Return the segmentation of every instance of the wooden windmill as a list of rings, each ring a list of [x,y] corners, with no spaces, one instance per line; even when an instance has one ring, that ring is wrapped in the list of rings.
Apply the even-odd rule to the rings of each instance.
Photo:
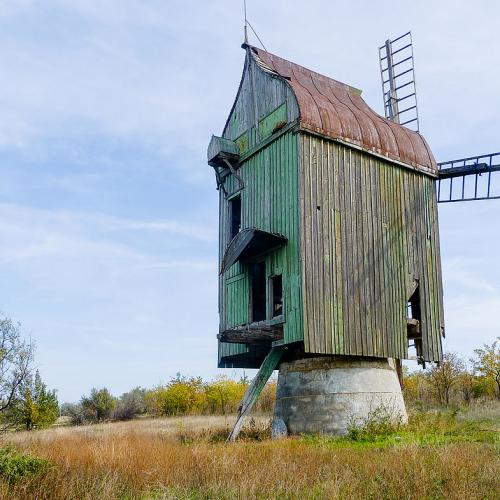
[[[452,184],[441,201],[456,201],[453,179],[462,178],[461,200],[471,198],[465,178],[476,178],[473,200],[492,196],[489,181],[486,194],[478,192],[478,176],[498,171],[498,154],[437,164],[425,139],[419,134],[411,38],[410,32],[379,48],[386,118],[379,116],[362,100],[361,91],[245,43],[246,58],[239,89],[221,137],[212,136],[208,149],[208,164],[214,168],[219,194],[220,217],[219,222],[219,367],[260,368],[239,409],[241,418],[249,409],[273,370],[280,367],[274,423],[281,432],[345,432],[349,418],[364,416],[377,405],[389,405],[405,419],[406,414],[398,377],[401,359],[416,359],[422,364],[441,361],[444,320],[437,206],[442,181]],[[230,438],[237,436],[240,418]]]

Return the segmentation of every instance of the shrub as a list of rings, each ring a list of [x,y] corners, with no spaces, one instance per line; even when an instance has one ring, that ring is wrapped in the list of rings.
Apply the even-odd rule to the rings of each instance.
[[[106,388],[100,389],[93,388],[89,397],[83,396],[81,399],[80,405],[83,411],[84,420],[87,420],[91,422],[98,422],[110,419],[113,410],[116,404],[115,398],[112,396]]]
[[[139,387],[137,387],[128,392],[123,394],[116,403],[115,409],[112,414],[112,418],[115,420],[130,420],[141,414],[145,413],[146,409],[145,402],[145,390]]]
[[[220,376],[213,382],[206,385],[206,389],[207,399],[211,413],[217,413],[220,411],[221,414],[234,413],[239,405],[248,386],[247,383],[242,381],[238,382],[232,380],[225,376]]]
[[[475,376],[473,383],[473,390],[474,398],[479,398],[483,397],[487,398],[491,398],[495,396],[495,383],[492,379],[482,376]]]
[[[490,345],[484,344],[483,348],[474,350],[476,357],[473,361],[475,370],[486,378],[492,381],[496,386],[496,393],[499,400],[500,400],[500,336]]]
[[[61,415],[69,417],[72,425],[82,425],[87,424],[92,422],[92,415],[85,411],[81,404],[69,403],[65,403],[61,409]]]
[[[430,370],[429,375],[429,380],[433,387],[440,402],[447,405],[450,403],[451,389],[458,381],[465,368],[464,362],[454,353],[449,352],[444,354],[442,362],[433,366]]]
[[[45,383],[41,379],[39,372],[37,370],[34,379],[30,380],[19,390],[19,394],[14,400],[13,404],[8,413],[7,417],[10,423],[16,428],[21,427],[27,430],[31,430],[37,428],[45,428],[51,426],[57,419],[59,415],[59,407],[56,392],[48,390]]]
[[[208,442],[213,443],[226,441],[231,431],[231,427],[226,426],[210,427],[200,429],[192,429],[180,427],[176,434],[177,439],[183,444],[192,444],[204,442]],[[238,437],[238,441],[263,441],[271,438],[271,431],[272,419],[266,422],[258,422],[252,417],[247,424],[243,426]]]
[[[181,377],[178,373],[178,376],[170,381],[166,386],[160,386],[152,390],[146,392],[144,397],[145,403],[148,413],[159,416],[162,415],[182,415],[192,413],[202,413],[206,405],[206,395],[204,386],[201,377],[195,377],[189,378]]]
[[[368,415],[363,419],[351,419],[348,425],[348,436],[351,440],[358,441],[370,441],[382,436],[388,435],[398,431],[403,427],[403,418],[401,414],[396,408],[391,405],[386,404],[382,404],[369,411]]]
[[[51,465],[51,463],[47,460],[20,453],[15,450],[12,446],[7,446],[0,449],[0,476],[9,483],[13,483],[21,479],[25,479],[40,475],[48,470]]]

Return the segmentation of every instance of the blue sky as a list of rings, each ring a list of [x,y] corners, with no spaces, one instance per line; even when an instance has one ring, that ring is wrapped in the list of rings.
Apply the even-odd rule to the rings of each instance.
[[[105,386],[117,394],[137,385],[150,386],[169,379],[178,372],[209,377],[216,375],[217,291],[217,196],[212,172],[206,164],[205,148],[212,133],[220,134],[235,95],[243,66],[241,1],[111,0],[0,0],[0,310],[22,322],[25,332],[37,342],[37,362],[47,384],[58,389],[61,401],[76,400],[93,386]],[[387,2],[283,1],[248,0],[249,17],[269,51],[362,89],[365,100],[380,113],[382,106],[377,48],[386,38],[413,30],[421,128],[439,161],[500,150],[499,44],[497,35],[500,7],[493,1],[398,2],[389,9]],[[445,287],[446,347],[468,356],[474,347],[499,335],[500,274],[497,256],[500,245],[500,201],[440,205],[440,225]]]

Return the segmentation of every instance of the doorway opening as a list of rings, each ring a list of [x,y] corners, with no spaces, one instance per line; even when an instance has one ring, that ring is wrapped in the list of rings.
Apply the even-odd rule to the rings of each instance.
[[[251,281],[251,322],[265,321],[266,317],[266,284],[265,261],[251,265],[250,271]]]

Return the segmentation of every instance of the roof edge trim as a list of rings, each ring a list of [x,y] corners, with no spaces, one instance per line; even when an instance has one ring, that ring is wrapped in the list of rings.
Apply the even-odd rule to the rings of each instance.
[[[427,167],[419,165],[414,166],[394,159],[389,156],[386,156],[371,149],[365,148],[353,142],[351,142],[345,139],[335,138],[320,132],[312,130],[310,128],[299,125],[299,131],[305,133],[322,138],[323,139],[338,143],[351,148],[358,150],[385,161],[425,175],[432,178],[437,178],[439,175]]]

